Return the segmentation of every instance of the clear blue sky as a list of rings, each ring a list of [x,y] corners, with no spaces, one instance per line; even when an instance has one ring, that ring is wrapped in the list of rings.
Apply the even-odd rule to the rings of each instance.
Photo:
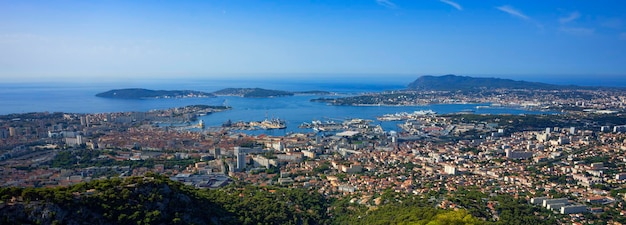
[[[228,0],[200,1],[25,1],[1,0],[0,5],[0,78],[6,81],[45,78],[116,79],[155,77],[180,77],[191,76],[214,77],[272,74],[279,76],[318,74],[371,74],[375,76],[394,74],[410,76],[452,74],[522,78],[529,75],[575,76],[626,76],[626,1],[559,0],[543,1],[513,0],[504,1],[488,0],[320,0],[232,1]]]

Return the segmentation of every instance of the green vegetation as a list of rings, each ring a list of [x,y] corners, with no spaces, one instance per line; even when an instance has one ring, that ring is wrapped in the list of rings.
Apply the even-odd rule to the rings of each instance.
[[[488,199],[486,195],[477,191],[461,189],[448,199],[459,205],[461,209],[449,210],[435,208],[439,200],[433,200],[436,195],[413,195],[399,194],[390,190],[375,196],[382,204],[375,207],[352,203],[351,197],[330,200],[313,190],[233,185],[217,190],[197,189],[155,174],[149,174],[144,177],[118,178],[99,180],[78,184],[68,187],[44,188],[0,188],[0,202],[7,203],[0,210],[0,224],[83,224],[87,221],[96,221],[100,224],[285,224],[555,224],[555,219],[550,214],[533,207],[523,200],[504,195]],[[500,219],[496,222],[492,222],[492,213],[498,214]],[[487,206],[487,201],[494,206],[492,212]]]
[[[196,189],[171,180],[163,176],[151,174],[145,177],[134,177],[126,179],[114,179],[98,180],[66,187],[48,188],[0,188],[0,200],[13,203],[0,209],[0,224],[56,224],[84,224],[88,221],[97,221],[101,224],[256,224],[327,224],[326,208],[327,204],[324,198],[319,194],[301,189],[261,188],[248,186],[242,187],[233,186],[218,190],[206,190]]]
[[[334,213],[338,214],[334,222],[334,224],[388,224],[413,224],[418,225],[457,224],[485,224],[486,222],[474,217],[465,210],[450,211],[450,210],[437,209],[424,200],[415,198],[413,199],[405,199],[401,202],[390,203],[368,210],[366,208],[351,204],[346,201],[338,201],[333,205]]]
[[[13,204],[0,209],[0,224],[84,224],[88,221],[97,221],[101,224],[209,224],[214,219],[228,219],[231,215],[218,205],[201,197],[196,190],[161,176],[153,176],[151,177],[135,177],[127,179],[118,179],[98,180],[87,183],[83,183],[68,187],[46,188],[0,188],[0,199],[7,202],[14,198],[19,199]]]

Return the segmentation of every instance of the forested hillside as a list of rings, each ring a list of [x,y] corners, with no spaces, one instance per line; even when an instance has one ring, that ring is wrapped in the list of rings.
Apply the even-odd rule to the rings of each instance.
[[[373,207],[368,207],[351,202],[350,197],[339,199],[329,199],[313,190],[275,187],[242,186],[232,185],[218,190],[198,189],[171,180],[164,176],[152,174],[144,177],[118,178],[92,181],[67,187],[43,188],[0,188],[0,224],[256,224],[489,224],[494,222],[487,219],[481,195],[468,192],[465,198],[449,199],[469,210],[446,210],[437,208],[423,196],[402,196],[391,192],[383,193],[380,197],[384,204]],[[535,210],[522,202],[505,197],[497,208],[501,220],[496,224],[539,224],[544,223],[549,224],[551,220],[543,221],[533,214]]]

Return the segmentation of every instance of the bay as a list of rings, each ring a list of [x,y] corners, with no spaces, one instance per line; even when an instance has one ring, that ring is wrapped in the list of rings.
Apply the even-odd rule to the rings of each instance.
[[[314,95],[299,95],[286,97],[264,98],[245,98],[229,96],[221,96],[214,98],[147,99],[137,100],[99,98],[95,94],[113,89],[136,87],[161,90],[193,90],[210,92],[229,87],[256,87],[292,91],[322,90],[336,92],[342,95],[353,95],[366,92],[376,92],[388,90],[398,90],[404,88],[402,81],[392,82],[383,82],[374,80],[354,82],[285,80],[148,80],[111,83],[34,83],[0,84],[0,114],[39,112],[95,113],[135,111],[145,111],[199,104],[232,106],[232,110],[211,114],[201,117],[207,127],[221,126],[225,121],[258,121],[275,118],[287,121],[287,130],[247,131],[246,133],[259,134],[282,135],[292,132],[311,132],[311,130],[297,128],[300,124],[314,120],[333,120],[337,121],[356,118],[373,120],[375,124],[381,125],[385,131],[398,130],[395,122],[379,122],[374,118],[385,114],[423,110],[432,110],[440,114],[473,111],[478,114],[543,114],[547,112],[500,108],[476,108],[487,104],[441,104],[422,106],[335,106],[310,101],[310,99],[322,97]]]

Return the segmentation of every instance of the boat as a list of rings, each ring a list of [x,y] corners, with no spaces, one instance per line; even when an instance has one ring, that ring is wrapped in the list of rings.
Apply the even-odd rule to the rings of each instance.
[[[269,120],[267,119],[263,121],[262,121],[259,126],[260,127],[263,129],[269,130],[272,129],[286,129],[286,124],[284,120],[277,119],[273,119]]]

